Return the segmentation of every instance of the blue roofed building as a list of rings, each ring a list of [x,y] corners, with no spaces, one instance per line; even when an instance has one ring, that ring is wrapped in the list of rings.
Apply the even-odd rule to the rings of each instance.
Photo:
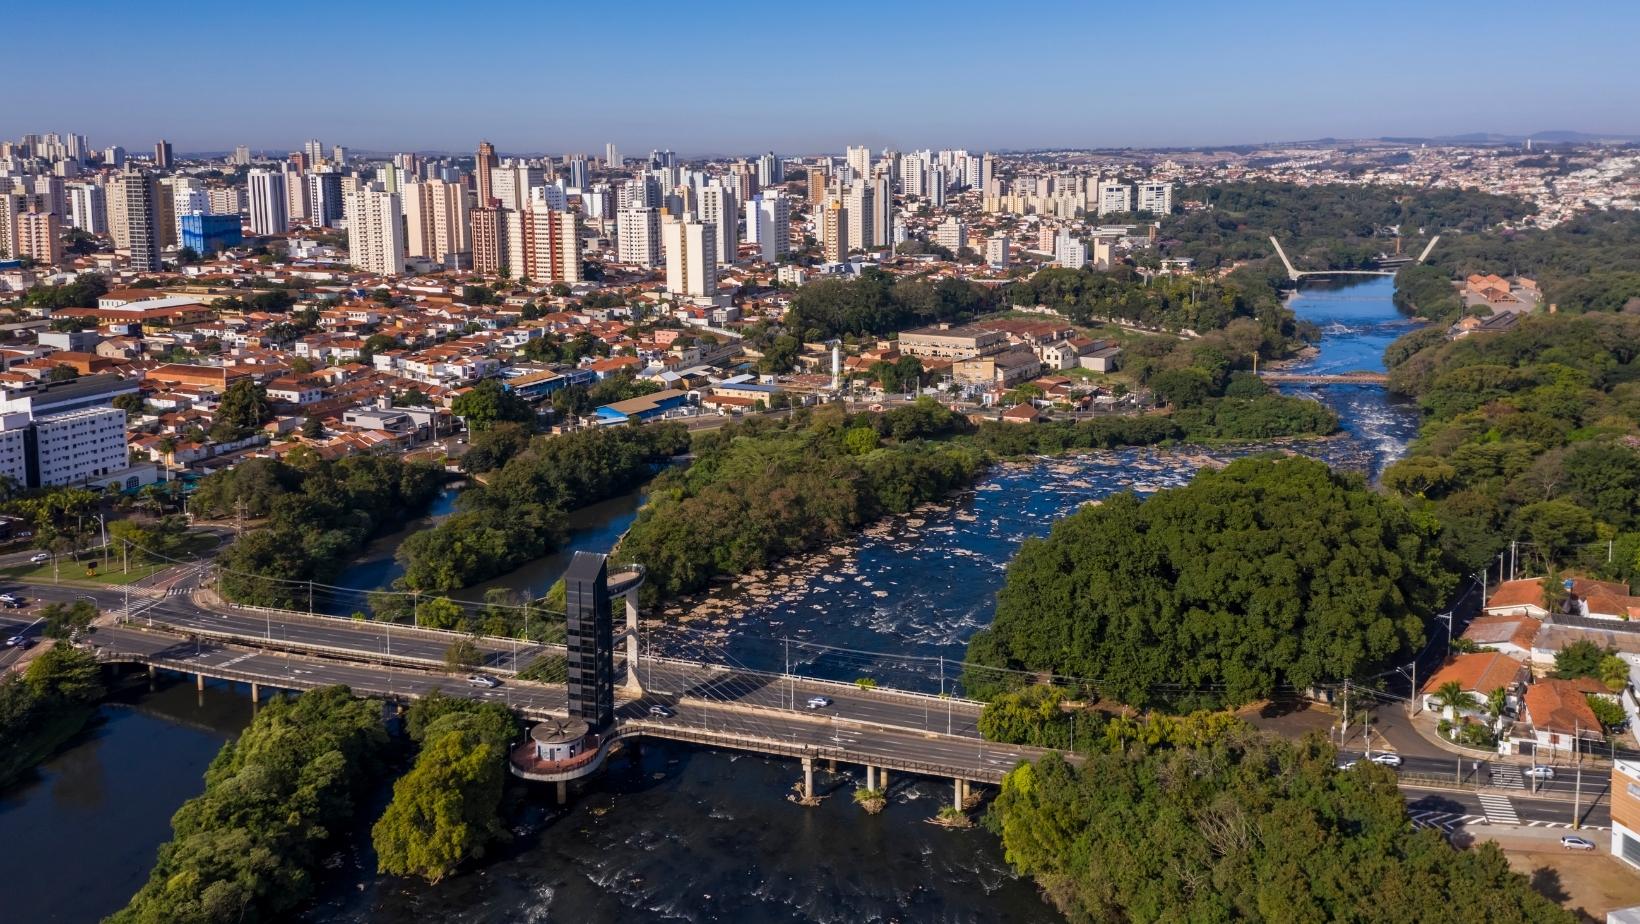
[[[643,421],[663,416],[668,411],[683,407],[688,403],[688,393],[680,390],[666,390],[598,407],[595,412],[600,424],[621,424],[633,419]]]
[[[242,243],[241,220],[238,215],[223,215],[194,212],[179,217],[178,224],[180,246],[190,248],[202,256],[207,256]]]

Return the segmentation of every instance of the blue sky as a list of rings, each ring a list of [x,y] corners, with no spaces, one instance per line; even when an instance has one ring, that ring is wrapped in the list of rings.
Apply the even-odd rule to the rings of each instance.
[[[183,0],[152,8],[88,0],[68,15],[58,3],[25,3],[7,14],[9,88],[0,98],[0,138],[49,131],[85,133],[94,145],[146,146],[163,135],[180,150],[292,149],[309,137],[369,150],[469,150],[483,137],[503,151],[600,152],[608,139],[632,155],[667,146],[683,154],[838,151],[845,145],[991,148],[1208,145],[1296,139],[1556,130],[1640,134],[1640,69],[1632,61],[1640,4],[1629,2],[1379,2],[1176,2],[1164,5],[1098,2],[767,2],[660,3],[358,2],[207,3]]]

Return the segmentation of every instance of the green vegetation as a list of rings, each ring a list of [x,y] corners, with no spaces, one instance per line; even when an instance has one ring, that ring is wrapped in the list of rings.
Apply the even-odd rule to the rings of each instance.
[[[1010,771],[988,818],[1016,871],[1035,878],[1050,901],[1074,923],[1125,920],[1143,922],[1258,920],[1282,924],[1305,922],[1568,922],[1575,918],[1532,890],[1526,878],[1511,872],[1501,851],[1493,843],[1458,851],[1434,831],[1412,829],[1392,771],[1366,763],[1348,772],[1336,770],[1334,748],[1316,738],[1293,744],[1248,732],[1229,734],[1196,747],[1124,754],[1097,753],[1075,768],[1056,754]]]
[[[161,847],[151,877],[124,909],[108,918],[109,924],[232,924],[284,920],[314,892],[314,874],[331,839],[352,821],[361,788],[379,774],[387,738],[377,701],[355,699],[345,686],[310,691],[293,700],[278,697],[264,706],[238,740],[227,743],[206,772],[204,793],[182,805],[173,818],[174,839]]]
[[[497,422],[508,421],[518,423],[531,423],[534,418],[534,412],[529,403],[508,389],[497,379],[487,378],[456,396],[451,404],[451,413],[463,419],[471,430],[480,431]]]
[[[661,475],[620,548],[621,554],[648,567],[645,593],[664,597],[700,590],[715,576],[736,574],[766,566],[784,557],[845,539],[859,526],[886,514],[903,513],[969,482],[984,467],[982,454],[970,446],[930,441],[967,430],[967,420],[929,399],[881,414],[848,415],[839,405],[798,411],[789,420],[752,419],[696,436],[694,465]],[[848,432],[868,427],[880,441],[878,447],[857,455],[865,443]]]
[[[253,459],[204,479],[194,495],[193,510],[201,515],[267,517],[266,527],[248,531],[223,551],[218,560],[221,567],[220,591],[231,599],[246,604],[282,607],[307,606],[307,589],[294,582],[327,581],[335,577],[370,539],[393,529],[426,508],[437,491],[442,475],[435,467],[375,455],[358,455],[298,468],[276,460]]]
[[[1008,292],[1013,305],[1047,305],[1079,325],[1105,319],[1173,331],[1187,329],[1202,333],[1223,329],[1237,318],[1253,319],[1270,332],[1273,340],[1279,341],[1294,334],[1293,317],[1269,283],[1255,274],[1239,273],[1222,280],[1191,276],[1161,276],[1148,280],[1129,267],[1121,266],[1109,271],[1048,267],[1015,284]]]
[[[1358,477],[1337,474],[1311,459],[1265,457],[1239,460],[1219,471],[1203,471],[1188,486],[1160,492],[1145,500],[1121,493],[1058,522],[1047,539],[1026,541],[1010,564],[993,625],[970,642],[966,688],[984,699],[1004,687],[986,667],[1097,678],[1101,694],[1125,703],[1186,708],[1246,703],[1285,688],[1339,680],[1381,670],[1423,640],[1424,623],[1456,584],[1442,564],[1433,523],[1413,517],[1396,501],[1368,490]]]
[[[1081,753],[1122,752],[1135,742],[1151,748],[1201,746],[1244,728],[1242,721],[1229,712],[1202,710],[1179,716],[1156,714],[1138,718],[1123,714],[1112,714],[1069,701],[1065,690],[1042,683],[999,693],[985,704],[978,726],[985,739]]]
[[[801,341],[821,341],[836,337],[881,337],[901,330],[940,322],[968,320],[992,310],[998,305],[994,291],[966,281],[948,278],[933,282],[917,277],[898,278],[871,267],[854,279],[821,279],[799,288],[783,323],[790,336]]]
[[[656,466],[688,448],[687,430],[679,423],[653,423],[587,430],[551,437],[538,437],[526,448],[510,456],[483,484],[466,488],[457,499],[457,511],[434,527],[411,535],[400,545],[397,555],[405,563],[404,588],[419,591],[444,591],[467,586],[506,572],[559,546],[565,534],[562,515],[570,510],[629,492],[650,478]]]
[[[34,658],[25,672],[11,674],[0,682],[0,787],[6,786],[49,755],[84,726],[104,692],[99,665],[92,655],[65,645],[54,645]]]
[[[395,783],[392,801],[371,831],[380,872],[397,875],[416,875],[435,883],[453,872],[465,861],[482,856],[486,844],[506,836],[498,813],[507,773],[505,753],[520,731],[515,717],[505,706],[446,697],[435,693],[412,704],[406,721],[411,739],[421,747],[414,767]]]
[[[1408,455],[1384,471],[1384,485],[1405,497],[1419,516],[1440,522],[1442,547],[1466,570],[1479,570],[1512,540],[1519,540],[1526,573],[1546,574],[1558,568],[1572,568],[1633,584],[1640,571],[1640,419],[1640,318],[1627,313],[1528,316],[1513,331],[1448,340],[1422,332],[1404,337],[1387,351],[1393,390],[1416,397],[1426,418]]]
[[[657,383],[647,380],[639,380],[630,371],[609,376],[589,386],[574,385],[559,389],[551,394],[551,406],[556,413],[562,416],[587,414],[601,406],[653,393],[662,389]]]
[[[1547,303],[1555,303],[1561,313],[1634,311],[1640,303],[1640,214],[1628,210],[1584,213],[1549,230],[1526,230],[1504,234],[1446,236],[1429,256],[1429,275],[1439,272],[1448,280],[1465,278],[1471,274],[1523,275],[1537,280]],[[1409,291],[1408,296],[1427,317],[1435,310]]]
[[[220,400],[210,432],[211,440],[218,442],[233,442],[249,436],[259,425],[270,417],[270,409],[264,388],[247,378],[236,382],[228,387]]]
[[[1421,189],[1375,185],[1301,185],[1267,182],[1242,182],[1203,187],[1186,187],[1175,192],[1177,201],[1202,201],[1210,207],[1178,213],[1162,223],[1167,255],[1193,258],[1199,268],[1210,269],[1247,261],[1270,261],[1278,267],[1268,238],[1275,235],[1298,270],[1366,268],[1379,253],[1394,250],[1395,228],[1409,241],[1402,250],[1414,252],[1415,242],[1441,232],[1478,232],[1531,213],[1531,206],[1521,200],[1471,190]],[[1459,235],[1449,235],[1435,248],[1437,257]]]

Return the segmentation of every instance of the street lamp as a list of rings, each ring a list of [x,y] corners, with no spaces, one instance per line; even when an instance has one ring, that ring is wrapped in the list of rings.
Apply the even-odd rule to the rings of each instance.
[[[1408,706],[1408,713],[1409,717],[1416,715],[1417,711],[1416,707],[1418,694],[1416,683],[1416,669],[1417,663],[1415,659],[1406,667],[1396,667],[1395,671],[1409,678],[1410,688]]]

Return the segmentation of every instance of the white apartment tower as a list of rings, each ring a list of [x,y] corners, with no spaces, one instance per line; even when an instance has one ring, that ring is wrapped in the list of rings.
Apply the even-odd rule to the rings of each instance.
[[[758,244],[760,260],[767,263],[775,263],[782,256],[790,252],[790,204],[784,193],[777,190],[765,190],[748,201],[745,209],[748,242]]]
[[[617,212],[617,255],[620,262],[638,265],[652,270],[662,262],[660,239],[660,213],[655,207],[624,207]]]
[[[371,184],[362,187],[344,198],[349,246],[350,261],[357,270],[383,275],[403,274],[407,256],[404,230],[402,202],[400,196]]]
[[[1152,213],[1159,216],[1169,214],[1171,210],[1171,184],[1166,182],[1142,182],[1137,185],[1137,210]]]
[[[1086,243],[1072,235],[1069,229],[1060,231],[1055,240],[1054,255],[1057,266],[1075,269],[1079,269],[1088,263],[1088,249]]]
[[[718,264],[732,264],[738,255],[739,237],[739,208],[735,192],[720,180],[706,184],[700,191],[700,220],[714,226],[717,236],[715,247]]]
[[[408,256],[426,258],[451,269],[460,268],[472,249],[469,219],[471,204],[465,185],[437,180],[407,183],[403,191],[403,206],[406,230],[406,252]]]
[[[1110,214],[1125,214],[1133,211],[1133,188],[1127,184],[1120,181],[1101,181],[1098,187],[1098,214],[1102,216]]]
[[[686,213],[680,220],[669,215],[664,218],[662,228],[666,257],[667,288],[670,293],[691,298],[712,297],[717,292],[717,231],[713,224],[698,220],[694,215]]]
[[[68,187],[70,214],[70,222],[73,227],[91,234],[102,234],[108,232],[108,223],[106,197],[101,187],[91,183],[73,185]]]

